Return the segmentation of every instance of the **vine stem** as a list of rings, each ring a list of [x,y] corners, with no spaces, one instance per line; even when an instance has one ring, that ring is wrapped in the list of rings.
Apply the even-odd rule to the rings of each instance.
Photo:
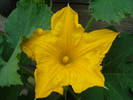
[[[65,100],[67,100],[67,97],[68,87],[65,86],[64,89],[64,94],[63,92]]]
[[[72,88],[71,88],[67,86],[65,86],[64,89],[64,93],[63,93],[65,100],[68,100],[67,95],[67,94],[69,91],[74,98],[74,100],[80,100],[80,98],[76,97],[75,93],[73,92]]]
[[[77,98],[75,94],[72,90],[73,89],[70,89],[70,93],[73,95],[75,100],[80,100],[80,98]]]
[[[85,28],[85,32],[88,32],[92,26],[92,25],[95,21],[95,18],[91,16],[91,17],[88,22]]]

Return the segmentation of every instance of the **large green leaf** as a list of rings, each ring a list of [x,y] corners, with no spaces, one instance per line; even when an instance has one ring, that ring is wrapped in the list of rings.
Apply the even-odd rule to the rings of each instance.
[[[7,86],[19,84],[23,84],[22,83],[20,79],[20,75],[17,72],[18,69],[19,71],[19,67],[18,63],[19,61],[17,57],[19,56],[17,55],[21,53],[20,46],[22,40],[22,36],[26,37],[27,36],[33,32],[36,28],[42,28],[46,29],[50,28],[50,22],[51,12],[48,7],[44,4],[35,3],[34,1],[30,0],[21,0],[18,4],[16,9],[11,13],[7,20],[5,24],[5,31],[8,35],[7,36],[8,39],[6,40],[11,43],[10,47],[14,48],[14,51],[9,58],[7,62],[1,65],[0,70],[0,86]]]
[[[78,94],[77,98],[78,96],[78,100],[122,100],[124,99],[120,96],[122,95],[119,95],[115,90],[114,92],[115,89],[111,87],[110,90],[100,87],[94,87],[90,88],[79,94]]]
[[[1,39],[0,44],[0,86],[2,86],[14,84],[22,84],[20,78],[20,77],[17,73],[17,71],[19,67],[17,67],[17,59],[15,55],[17,52],[18,54],[19,49],[16,49],[14,53],[11,55],[12,51],[12,50],[9,45],[9,44],[6,40],[6,38],[4,34],[1,34],[0,37],[0,41]],[[10,56],[10,60],[9,58]],[[11,67],[12,66],[14,67]]]
[[[0,33],[0,69],[5,63],[5,61],[4,61],[2,56],[3,52],[4,44],[3,46],[4,40],[3,34]]]
[[[37,4],[31,0],[21,0],[17,5],[17,9],[14,10],[10,15],[7,20],[5,24],[5,32],[7,32],[9,37],[9,41],[11,42],[13,47],[15,47],[18,41],[20,36],[23,36],[28,34],[32,32],[37,28],[41,28],[48,29],[50,28],[50,18],[52,13],[51,12],[49,8],[48,7],[48,6],[40,4],[40,6],[37,2]]]
[[[19,46],[19,42],[18,45],[13,53],[7,63],[4,64],[0,69],[0,86],[7,86],[11,85],[22,84],[22,82],[21,82],[19,74],[17,72],[18,68],[19,70],[18,63],[17,54],[22,51],[20,50]]]
[[[8,60],[11,55],[13,51],[13,47],[12,49],[9,42],[7,42],[7,39],[5,33],[2,34],[0,34],[0,55],[1,61],[3,58],[4,61],[8,61]]]
[[[78,100],[104,100],[104,88],[96,87],[92,87],[94,88],[89,88],[81,93],[77,96],[78,98]]]
[[[91,2],[89,7],[93,9],[93,11],[92,15],[98,20],[102,20],[108,22],[119,22],[119,21],[127,16],[127,14],[131,14],[132,17],[133,15],[133,8],[132,3],[133,5],[133,0],[92,0],[92,2]]]

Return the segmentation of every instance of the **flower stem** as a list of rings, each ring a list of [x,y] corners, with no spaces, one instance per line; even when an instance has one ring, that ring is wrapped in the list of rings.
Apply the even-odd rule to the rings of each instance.
[[[80,97],[79,99],[73,91],[72,88],[69,88],[70,93],[73,95],[75,100],[80,100]]]
[[[64,100],[69,100],[68,96],[67,98],[68,94],[67,93],[69,92],[73,98],[75,100],[80,100],[80,97],[79,99],[73,91],[71,87],[67,86],[66,87],[65,85],[64,90],[63,96],[64,94]]]
[[[92,25],[95,21],[95,18],[91,16],[91,17],[88,22],[85,28],[85,32],[88,32],[92,26]]]
[[[66,85],[64,88],[64,94],[63,92],[65,100],[67,100],[67,96],[68,88]]]

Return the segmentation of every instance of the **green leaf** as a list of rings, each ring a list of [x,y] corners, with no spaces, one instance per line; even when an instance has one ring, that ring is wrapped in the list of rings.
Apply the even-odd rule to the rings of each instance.
[[[21,51],[19,47],[19,42],[18,45],[13,53],[8,61],[8,62],[5,63],[0,69],[0,86],[7,86],[20,84],[21,86],[22,83],[20,79],[20,76],[17,72],[18,68],[19,70],[18,63],[17,54]]]
[[[6,62],[9,58],[11,56],[12,50],[9,45],[9,43],[7,43],[6,38],[3,32],[1,35],[0,33],[0,68],[1,70],[2,66],[5,66],[3,65],[7,63]]]
[[[116,92],[114,88],[110,88],[109,90],[105,88],[99,87],[94,87],[90,88],[84,91],[78,95],[77,94],[78,100],[123,100],[121,96],[122,95],[120,95]]]
[[[105,76],[106,80],[106,86],[109,93],[108,92],[109,97],[108,95],[109,100],[133,100],[133,93],[130,92],[131,88],[133,88],[133,43],[133,34],[123,33],[122,33],[114,42],[110,50],[105,58],[104,62],[103,60],[103,65],[104,67],[103,72]],[[115,97],[117,98],[114,98]]]
[[[89,7],[93,9],[92,15],[98,20],[102,20],[108,22],[120,22],[123,18],[127,17],[127,15],[131,14],[132,17],[133,15],[133,8],[132,3],[133,5],[133,0],[94,0],[90,3]]]
[[[6,40],[11,43],[11,47],[15,49],[9,58],[9,59],[6,63],[2,64],[0,68],[0,86],[8,86],[13,85],[22,84],[20,77],[20,76],[17,72],[18,69],[19,71],[19,67],[18,62],[19,64],[18,54],[22,53],[21,52],[20,47],[20,45],[22,41],[22,36],[26,37],[32,33],[36,28],[40,28],[49,29],[50,27],[50,22],[51,12],[47,6],[45,5],[41,5],[37,4],[31,0],[20,0],[22,1],[18,2],[17,8],[11,13],[7,20],[5,24],[5,32],[9,35],[6,35],[8,39]]]
[[[0,42],[1,49],[0,47],[1,51],[0,56],[0,86],[8,86],[14,84],[22,84],[20,78],[20,77],[17,72],[17,71],[19,67],[17,65],[17,59],[15,55],[15,52],[16,54],[18,50],[15,51],[10,58],[10,60],[9,57],[12,51],[11,49],[10,51],[10,47],[7,42],[6,39],[5,35],[0,35],[1,39],[0,37],[1,42],[0,40],[1,44]],[[8,62],[8,58],[9,60]],[[14,67],[11,67],[12,66]]]
[[[12,49],[9,42],[7,42],[7,37],[6,39],[5,33],[1,34],[0,35],[0,55],[1,59],[5,60],[3,61],[8,61],[8,60],[11,55],[13,51],[13,47]]]
[[[2,55],[3,47],[3,43],[2,45],[3,41],[3,35],[0,34],[0,56]]]
[[[19,37],[22,36],[23,36],[27,35],[31,33],[38,28],[49,29],[50,27],[50,18],[52,13],[48,7],[49,6],[47,6],[43,4],[44,5],[39,5],[37,2],[37,4],[31,0],[21,0],[17,5],[17,7],[10,15],[7,20],[5,24],[5,27],[4,28],[6,33],[8,33],[9,40],[12,44],[12,45],[14,48],[19,40]]]
[[[89,88],[78,95],[76,96],[80,99],[77,100],[104,100],[104,88],[96,87],[92,87],[94,88]]]

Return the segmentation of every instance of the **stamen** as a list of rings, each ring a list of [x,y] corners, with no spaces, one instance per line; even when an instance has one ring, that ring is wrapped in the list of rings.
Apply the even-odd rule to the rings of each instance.
[[[63,64],[67,64],[69,61],[69,57],[68,56],[64,56],[62,60]]]

